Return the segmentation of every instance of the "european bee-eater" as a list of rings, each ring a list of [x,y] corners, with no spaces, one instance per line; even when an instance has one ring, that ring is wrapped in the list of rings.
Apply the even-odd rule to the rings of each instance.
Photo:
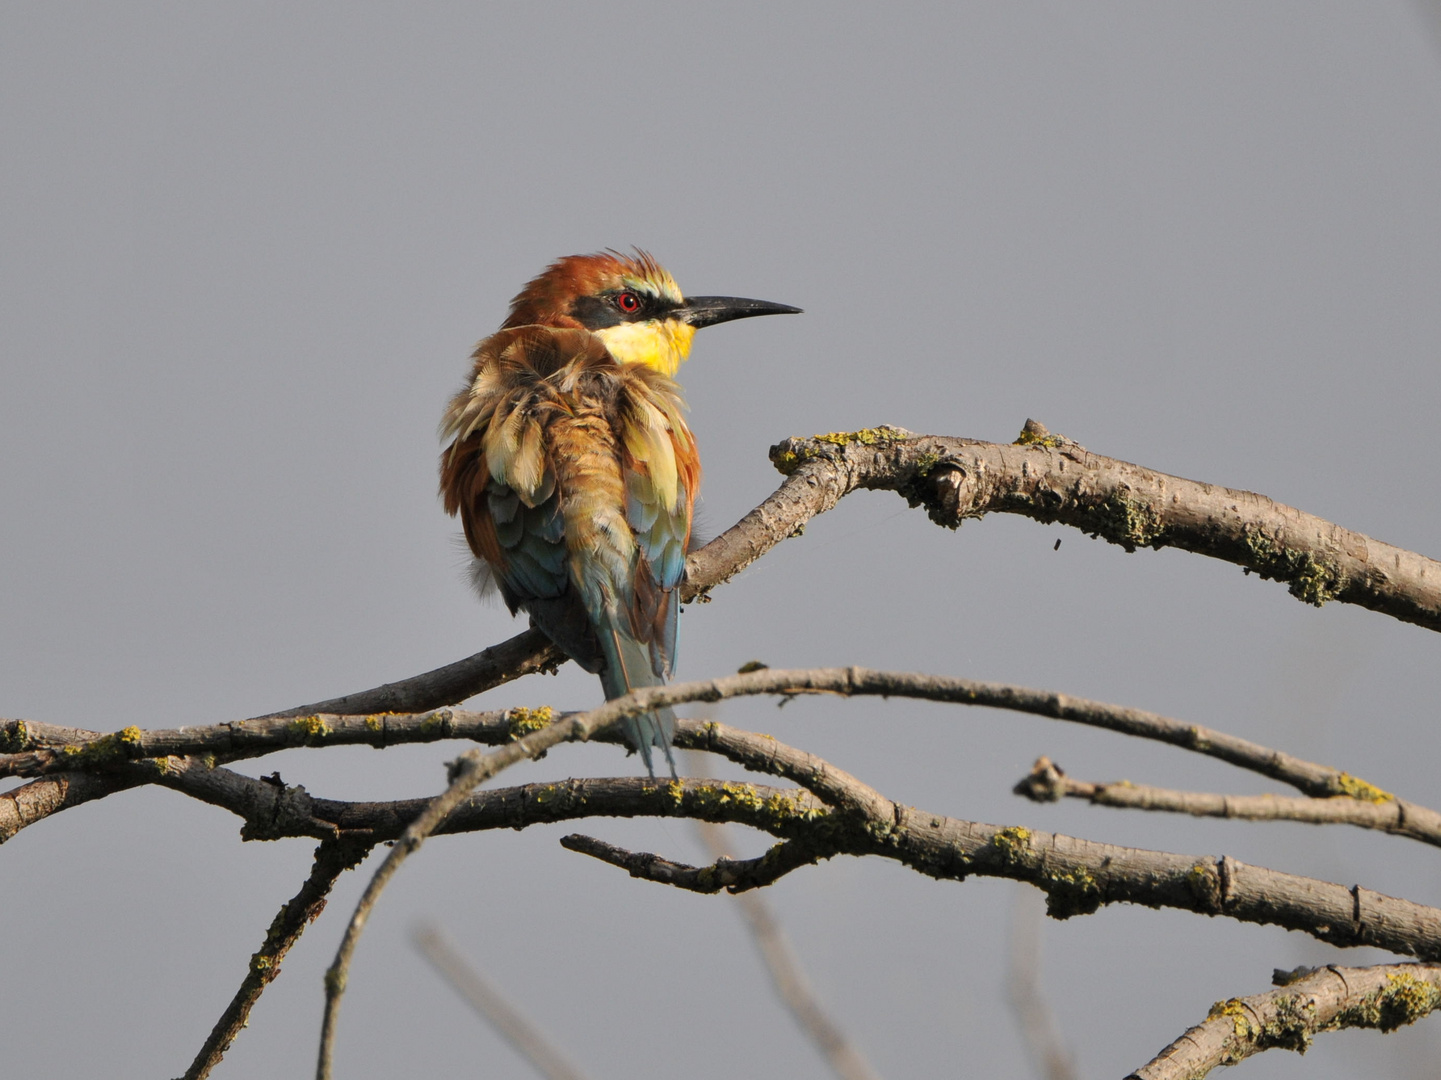
[[[695,441],[683,418],[685,402],[673,376],[688,355],[696,329],[735,319],[800,311],[791,306],[734,297],[684,297],[672,277],[646,253],[630,257],[613,252],[560,258],[517,294],[500,330],[477,345],[471,381],[449,404],[442,421],[441,492],[447,514],[459,514],[474,559],[472,576],[480,592],[496,586],[512,613],[525,608],[533,624],[585,670],[599,674],[607,699],[664,682],[674,663],[679,597],[701,469]],[[630,719],[623,731],[653,777],[651,746],[661,746],[673,774],[674,713],[666,708]]]

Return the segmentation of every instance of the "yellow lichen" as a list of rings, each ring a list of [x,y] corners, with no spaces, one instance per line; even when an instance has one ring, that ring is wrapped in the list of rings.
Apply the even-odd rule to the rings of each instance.
[[[1386,986],[1345,1010],[1337,1018],[1338,1026],[1351,1026],[1375,1028],[1387,1032],[1415,1022],[1441,1006],[1441,988],[1408,972],[1396,972],[1388,975]]]
[[[1044,427],[1028,422],[1014,441],[1014,445],[1031,445],[1052,448],[1057,448],[1063,445],[1065,441],[1062,437],[1049,433]]]
[[[791,475],[803,463],[821,455],[821,449],[813,444],[826,444],[842,448],[855,444],[870,446],[884,445],[907,437],[909,433],[899,428],[884,425],[850,432],[832,432],[813,435],[809,440],[794,439],[771,448],[770,457],[773,464],[782,474]]]
[[[290,732],[308,745],[313,745],[322,741],[331,733],[331,727],[318,715],[310,715],[293,719],[288,726]]]
[[[23,720],[13,720],[0,727],[0,752],[7,753],[15,753],[29,749],[29,738],[27,726]]]
[[[1377,803],[1394,801],[1394,795],[1348,773],[1342,772],[1336,782],[1342,794],[1363,801]]]
[[[1236,1036],[1243,1039],[1251,1039],[1258,1031],[1250,1009],[1242,999],[1234,998],[1213,1004],[1206,1019],[1215,1019],[1228,1018],[1232,1021],[1233,1031]]]
[[[513,707],[506,712],[506,719],[511,740],[516,740],[550,725],[554,719],[554,710],[548,705],[532,709],[524,707]]]
[[[85,743],[62,747],[60,752],[78,765],[97,765],[138,756],[134,751],[142,744],[143,732],[139,727],[131,725],[120,731],[102,736]]]
[[[1006,862],[1013,862],[1031,848],[1031,834],[1029,829],[1017,826],[1000,829],[991,839],[990,844],[1001,853]]]
[[[813,440],[843,447],[856,443],[864,445],[877,445],[894,441],[896,437],[894,429],[883,426],[874,428],[861,429],[853,432],[831,432],[812,436]]]

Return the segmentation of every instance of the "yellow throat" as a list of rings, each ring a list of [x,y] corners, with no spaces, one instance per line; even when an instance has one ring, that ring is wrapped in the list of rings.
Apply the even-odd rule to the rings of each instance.
[[[696,329],[674,318],[633,323],[623,323],[594,331],[615,359],[621,364],[632,363],[643,364],[669,377],[673,376],[688,356]]]

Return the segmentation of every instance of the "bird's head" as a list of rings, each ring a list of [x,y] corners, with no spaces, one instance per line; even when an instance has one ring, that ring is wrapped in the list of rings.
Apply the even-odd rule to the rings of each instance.
[[[800,312],[798,308],[770,302],[732,297],[684,297],[671,275],[648,254],[637,250],[633,257],[613,252],[562,257],[526,285],[514,299],[503,328],[540,325],[588,329],[601,339],[612,356],[620,363],[642,363],[671,377],[688,355],[697,328],[751,316]]]

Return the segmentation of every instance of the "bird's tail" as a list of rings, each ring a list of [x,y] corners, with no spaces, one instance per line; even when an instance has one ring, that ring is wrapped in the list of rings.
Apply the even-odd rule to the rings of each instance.
[[[620,697],[633,690],[664,684],[665,679],[654,670],[651,649],[613,619],[605,619],[597,634],[606,662],[600,676],[607,701]],[[656,710],[626,718],[622,723],[622,729],[629,744],[639,752],[651,778],[655,776],[651,747],[661,747],[673,778],[677,776],[672,750],[676,717],[669,705]]]

